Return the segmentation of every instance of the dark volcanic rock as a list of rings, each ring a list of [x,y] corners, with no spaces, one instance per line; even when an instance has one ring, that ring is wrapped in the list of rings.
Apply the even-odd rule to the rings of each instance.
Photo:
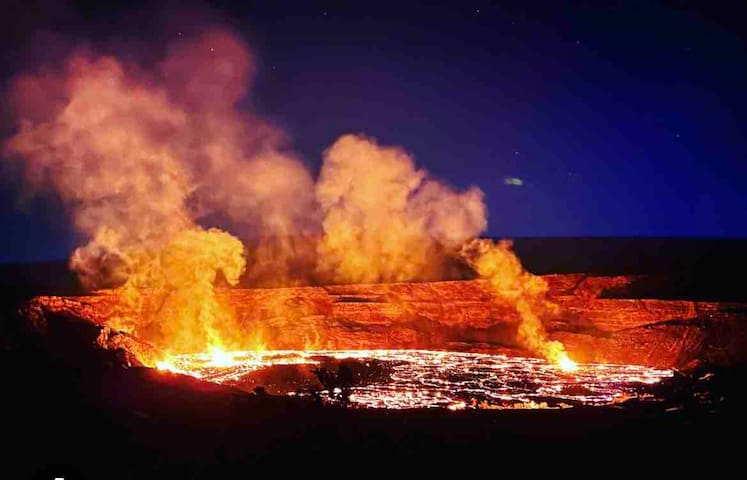
[[[18,330],[21,337],[15,340],[36,342],[55,357],[74,365],[81,365],[92,360],[129,367],[134,366],[152,365],[155,360],[163,357],[157,348],[124,332],[114,330],[104,323],[96,322],[75,308],[66,308],[77,303],[71,298],[48,304],[38,301],[33,301],[20,308],[17,316]]]

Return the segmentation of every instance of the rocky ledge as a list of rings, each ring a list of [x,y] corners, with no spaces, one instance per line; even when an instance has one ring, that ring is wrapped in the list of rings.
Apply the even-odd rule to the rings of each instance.
[[[234,309],[247,336],[260,337],[267,348],[280,349],[324,348],[330,349],[416,348],[447,349],[493,352],[511,350],[526,356],[514,339],[519,319],[515,309],[495,296],[484,281],[472,280],[439,282],[256,289],[227,289],[219,293]],[[747,304],[736,303],[628,298],[628,286],[639,278],[630,276],[600,277],[576,274],[544,276],[550,286],[549,297],[561,307],[558,316],[544,320],[550,337],[564,342],[573,358],[582,361],[644,364],[649,366],[682,368],[700,362],[721,365],[744,364],[747,359]],[[151,364],[159,354],[157,349],[125,333],[115,331],[107,325],[108,320],[121,313],[115,292],[103,291],[95,295],[71,297],[37,296],[20,310],[28,331],[50,338],[50,348],[73,351],[67,344],[84,341],[99,349],[116,352],[121,361],[130,364]],[[623,298],[604,298],[612,295]]]

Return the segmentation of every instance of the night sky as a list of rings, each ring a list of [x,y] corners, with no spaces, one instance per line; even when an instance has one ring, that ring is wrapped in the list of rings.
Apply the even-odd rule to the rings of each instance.
[[[477,184],[486,192],[491,236],[642,236],[747,237],[747,139],[747,29],[743,29],[746,7],[733,2],[572,2],[524,2],[493,4],[489,2],[444,2],[448,7],[416,2],[215,2],[187,8],[168,3],[158,8],[109,3],[9,2],[0,21],[0,71],[4,85],[16,73],[54,59],[79,44],[144,61],[171,36],[212,24],[224,24],[243,35],[259,56],[259,71],[250,101],[260,113],[285,130],[308,165],[318,172],[321,152],[343,132],[362,132],[385,144],[398,144],[414,154],[418,164],[458,187]],[[65,258],[76,242],[58,200],[49,195],[27,198],[17,173],[5,163],[0,168],[0,262]],[[5,138],[14,131],[7,106],[3,101],[0,131]]]

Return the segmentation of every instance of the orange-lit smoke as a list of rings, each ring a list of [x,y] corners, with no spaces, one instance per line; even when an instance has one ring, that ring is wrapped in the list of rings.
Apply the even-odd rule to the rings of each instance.
[[[237,104],[248,95],[255,68],[251,52],[237,37],[219,29],[168,45],[166,58],[147,68],[110,57],[77,52],[59,69],[46,69],[14,79],[9,98],[19,129],[5,145],[6,154],[23,160],[27,179],[32,188],[52,188],[64,202],[84,244],[75,250],[69,262],[87,288],[118,287],[122,302],[115,324],[176,353],[214,348],[242,348],[255,332],[242,332],[230,309],[219,301],[213,288],[217,280],[234,286],[246,268],[245,280],[254,285],[294,285],[314,279],[325,282],[379,282],[442,279],[450,259],[462,254],[481,277],[489,278],[499,296],[514,302],[523,320],[518,333],[523,345],[554,361],[565,353],[560,343],[548,341],[539,317],[554,308],[545,300],[546,284],[523,270],[508,244],[477,241],[461,247],[486,229],[486,210],[481,189],[473,186],[461,192],[431,177],[407,152],[359,135],[344,135],[325,151],[318,182],[288,148],[285,134]],[[202,227],[218,219],[232,224],[246,246],[227,232]]]
[[[250,240],[275,254],[271,259],[281,271],[289,255],[282,242],[275,241],[303,228],[313,214],[313,184],[310,174],[296,158],[285,152],[283,135],[265,122],[236,108],[236,102],[247,94],[254,66],[249,50],[232,34],[215,30],[170,46],[168,56],[150,70],[125,63],[113,57],[76,53],[59,69],[46,69],[14,79],[9,99],[17,117],[18,131],[4,146],[10,157],[23,159],[27,180],[34,189],[51,187],[64,201],[76,229],[86,243],[74,251],[69,263],[88,289],[119,285],[123,303],[134,316],[117,320],[123,326],[146,338],[182,351],[225,344],[233,321],[229,311],[216,300],[212,287],[218,273],[230,284],[236,284],[245,266],[244,245],[234,237],[216,229],[205,230],[197,222],[216,214],[231,221]],[[155,308],[155,315],[144,315],[144,302]]]
[[[496,243],[491,240],[479,239],[465,244],[461,251],[462,255],[480,277],[489,281],[496,296],[515,305],[521,319],[517,333],[517,339],[524,347],[568,370],[572,370],[575,365],[568,357],[562,342],[549,340],[541,317],[558,314],[558,307],[547,299],[548,286],[545,280],[526,271],[513,251],[511,241],[503,240]]]
[[[184,159],[194,181],[189,199],[192,215],[200,219],[209,219],[211,215],[218,214],[228,219],[248,246],[248,261],[247,282],[254,285],[270,286],[295,284],[306,280],[313,268],[308,267],[309,257],[306,238],[318,229],[314,195],[314,180],[305,165],[290,151],[285,134],[256,115],[237,108],[236,102],[247,96],[251,86],[254,62],[250,52],[236,37],[220,32],[209,32],[197,38],[184,40],[171,47],[169,57],[159,65],[159,71],[173,99],[187,110],[188,138],[177,143],[180,158]]]
[[[194,228],[180,231],[159,251],[154,253],[131,274],[123,286],[119,288],[120,314],[111,319],[110,324],[117,329],[132,332],[157,344],[173,353],[202,351],[206,348],[237,348],[246,346],[240,327],[230,306],[217,299],[214,286],[219,273],[229,285],[236,285],[245,267],[244,248],[242,243],[228,233],[215,229],[206,230]]]
[[[460,192],[430,177],[426,171],[416,168],[412,157],[400,148],[381,146],[371,139],[356,135],[343,135],[324,154],[324,161],[316,189],[317,196],[322,212],[323,237],[318,247],[317,271],[321,277],[336,282],[383,282],[434,279],[441,279],[446,258],[457,251],[463,242],[480,234],[486,227],[486,211],[481,190],[475,186]]]

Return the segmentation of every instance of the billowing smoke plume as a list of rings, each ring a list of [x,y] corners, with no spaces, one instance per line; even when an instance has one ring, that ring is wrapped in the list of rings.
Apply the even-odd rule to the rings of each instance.
[[[499,296],[514,302],[523,319],[517,335],[524,346],[554,361],[566,357],[562,345],[549,341],[539,317],[551,310],[544,281],[525,272],[507,244],[476,241],[463,246],[486,229],[486,211],[481,190],[475,186],[459,192],[416,167],[411,156],[398,147],[385,147],[361,135],[343,135],[325,153],[317,185],[304,165],[289,150],[283,133],[237,104],[248,95],[255,67],[250,50],[235,36],[219,29],[168,45],[166,58],[148,67],[82,52],[72,55],[61,68],[47,68],[15,78],[8,98],[18,120],[18,132],[4,144],[6,157],[23,160],[28,183],[36,189],[51,188],[61,197],[84,244],[75,250],[69,262],[87,288],[116,287],[122,301],[114,315],[114,324],[177,352],[244,346],[252,332],[242,332],[229,307],[221,303],[213,288],[217,280],[235,286],[242,275],[254,285],[289,285],[314,279],[324,282],[386,282],[443,278],[450,259],[462,256],[480,276],[488,278]],[[231,224],[242,240],[208,225],[218,220]]]
[[[465,244],[460,253],[479,276],[488,280],[494,292],[498,297],[515,305],[520,317],[520,321],[517,333],[517,339],[524,347],[566,369],[573,369],[575,365],[568,357],[562,342],[549,340],[541,317],[558,314],[558,306],[547,299],[548,284],[545,280],[526,271],[513,251],[511,242],[506,240],[495,243],[491,240],[478,239]]]
[[[123,285],[122,292],[138,321],[130,326],[144,336],[186,349],[201,343],[219,344],[217,321],[229,317],[216,304],[211,285],[219,271],[229,284],[237,283],[246,263],[242,244],[226,232],[202,229],[197,220],[220,213],[243,231],[259,233],[252,241],[274,251],[272,259],[280,271],[288,254],[280,240],[294,231],[303,231],[303,223],[313,216],[313,184],[310,174],[298,160],[284,151],[283,135],[260,119],[237,109],[236,103],[246,95],[253,71],[253,61],[247,48],[235,37],[223,31],[211,31],[171,46],[167,58],[149,70],[110,57],[76,53],[59,70],[46,69],[16,78],[9,95],[18,121],[18,133],[6,143],[6,154],[24,160],[27,179],[36,188],[52,187],[65,202],[77,230],[88,242],[73,253],[70,264],[88,288]],[[155,325],[137,311],[144,300],[137,294],[145,289],[154,293],[158,307]]]
[[[18,110],[21,130],[7,145],[10,152],[24,156],[28,179],[36,186],[51,185],[69,206],[76,229],[90,239],[89,243],[75,251],[71,263],[86,286],[93,287],[126,280],[131,270],[138,268],[135,252],[158,251],[169,238],[193,224],[185,203],[190,187],[188,174],[173,149],[163,148],[162,133],[171,134],[184,124],[185,113],[173,108],[163,90],[148,88],[128,81],[123,65],[111,58],[94,59],[77,56],[70,60],[64,72],[45,72],[37,76],[23,76],[16,81],[13,94]],[[53,87],[49,89],[38,88],[39,84]]]
[[[200,219],[216,214],[228,218],[249,247],[248,282],[255,285],[285,285],[307,280],[310,268],[303,269],[297,264],[310,261],[303,247],[303,239],[316,231],[317,223],[312,176],[304,165],[286,147],[287,142],[284,133],[256,116],[237,108],[235,103],[247,95],[252,79],[253,63],[248,49],[234,37],[220,32],[210,32],[195,39],[182,41],[171,48],[170,56],[158,66],[172,98],[188,112],[186,138],[177,143],[180,156],[188,167],[194,181],[189,199],[192,215]]]
[[[220,302],[216,296],[214,285],[219,274],[231,285],[236,285],[245,268],[244,247],[239,240],[227,233],[216,229],[191,228],[183,230],[174,236],[159,250],[147,255],[138,269],[132,272],[124,285],[117,290],[119,301],[120,314],[110,319],[110,325],[120,330],[133,332],[173,352],[189,352],[203,350],[207,347],[223,349],[246,346],[245,337],[230,307]]]
[[[412,158],[400,148],[380,146],[370,139],[354,135],[345,135],[336,141],[324,154],[324,162],[316,188],[317,196],[323,215],[323,236],[318,248],[318,272],[321,277],[338,282],[379,282],[436,279],[442,278],[445,260],[457,251],[463,242],[480,234],[486,228],[486,211],[481,190],[475,187],[459,192],[429,176],[427,172],[416,168]]]

